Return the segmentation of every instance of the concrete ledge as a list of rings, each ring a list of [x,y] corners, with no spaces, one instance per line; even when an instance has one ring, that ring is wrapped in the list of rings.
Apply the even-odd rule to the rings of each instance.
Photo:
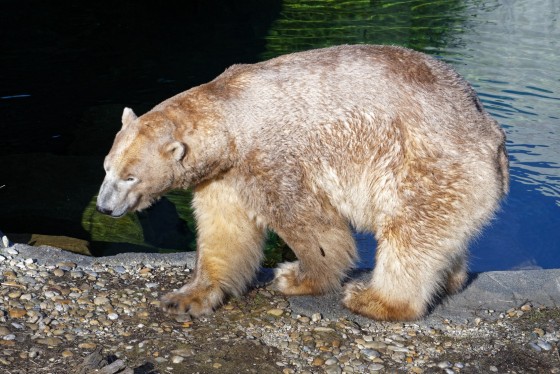
[[[535,270],[503,271],[472,274],[469,285],[461,293],[445,299],[435,307],[428,317],[417,323],[437,325],[448,319],[458,323],[466,322],[480,316],[486,318],[496,318],[498,314],[488,315],[487,310],[503,311],[529,303],[535,306],[560,307],[560,268],[550,270]],[[33,258],[41,265],[54,265],[63,261],[70,261],[85,269],[96,265],[105,264],[109,266],[149,264],[156,266],[185,266],[191,269],[195,266],[195,252],[165,254],[143,253],[126,253],[113,256],[93,258],[46,246],[34,247],[22,244],[15,244],[12,248],[18,252],[17,258]],[[309,315],[319,312],[326,318],[334,318],[343,317],[359,323],[368,323],[372,321],[350,313],[340,305],[341,294],[330,294],[322,296],[312,296],[290,297],[290,306],[294,313]],[[272,269],[263,269],[257,282],[263,284],[272,279]],[[367,280],[369,276],[369,272],[362,272],[354,278]],[[6,253],[7,249],[3,249],[1,253]]]

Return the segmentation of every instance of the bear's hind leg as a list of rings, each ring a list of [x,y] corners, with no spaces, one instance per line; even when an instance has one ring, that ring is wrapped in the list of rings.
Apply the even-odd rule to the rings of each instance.
[[[448,294],[452,295],[457,293],[463,289],[468,280],[467,263],[465,256],[460,256],[459,258],[452,268],[448,275],[446,286],[446,290]]]
[[[352,282],[347,285],[344,293],[343,304],[348,308],[356,313],[378,320],[401,321],[419,319],[427,313],[430,304],[441,291],[450,286],[457,290],[464,284],[463,269],[453,273],[449,270],[452,266],[450,259],[454,257],[450,252],[456,249],[450,249],[444,250],[419,244],[406,246],[401,242],[384,238],[378,241],[375,269],[370,283]],[[458,246],[456,251],[461,251],[462,246]]]
[[[263,228],[258,226],[254,220],[249,218],[235,190],[226,183],[219,181],[214,181],[196,189],[193,201],[197,222],[197,260],[194,279],[177,291],[168,294],[163,297],[161,304],[164,310],[171,314],[189,314],[194,317],[210,313],[223,302],[226,295],[239,295],[244,292],[248,284],[254,277],[260,265],[265,234]]]
[[[312,222],[306,221],[309,225],[282,230],[278,233],[294,252],[298,258],[298,261],[280,264],[275,272],[274,287],[286,295],[297,295],[320,294],[335,290],[340,288],[342,280],[354,263],[356,258],[356,252],[354,240],[347,224],[340,218],[335,216],[328,220],[323,217]]]

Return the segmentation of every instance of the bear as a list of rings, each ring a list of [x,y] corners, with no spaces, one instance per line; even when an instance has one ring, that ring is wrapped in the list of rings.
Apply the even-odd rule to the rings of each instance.
[[[169,190],[192,188],[197,232],[196,268],[191,282],[162,298],[161,307],[169,314],[196,317],[213,312],[226,298],[241,295],[254,278],[263,257],[263,244],[267,230],[272,230],[282,238],[297,256],[297,261],[278,265],[272,286],[285,295],[315,295],[341,290],[343,303],[350,311],[376,320],[401,321],[422,319],[440,297],[461,291],[467,279],[468,244],[494,215],[510,184],[504,130],[488,115],[472,87],[445,62],[403,47],[376,45],[344,45],[283,55],[260,63],[232,65],[215,79],[169,98],[138,118],[129,107],[123,110],[122,125],[104,162],[106,174],[97,198],[97,210],[115,217],[146,208]],[[377,243],[374,269],[368,282],[347,279],[357,256],[352,230],[374,233]]]

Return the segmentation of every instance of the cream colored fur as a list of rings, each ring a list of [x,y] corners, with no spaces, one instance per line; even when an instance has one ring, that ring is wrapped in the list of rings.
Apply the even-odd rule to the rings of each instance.
[[[146,207],[169,189],[194,187],[194,205],[198,227],[198,261],[194,281],[163,299],[164,308],[171,313],[189,313],[195,316],[213,311],[227,295],[242,294],[260,264],[265,229],[273,229],[293,250],[300,261],[278,266],[274,285],[285,294],[317,294],[337,289],[357,257],[350,227],[375,233],[378,242],[376,265],[370,283],[347,283],[342,301],[350,310],[375,319],[408,320],[422,317],[435,297],[443,292],[459,292],[466,279],[468,242],[492,216],[508,187],[508,167],[504,133],[485,111],[471,87],[448,66],[425,55],[395,46],[338,46],[288,55],[258,64],[233,66],[213,81],[168,99],[138,119],[129,108],[123,114],[123,126],[105,163],[107,174],[98,199],[98,210],[116,216]]]

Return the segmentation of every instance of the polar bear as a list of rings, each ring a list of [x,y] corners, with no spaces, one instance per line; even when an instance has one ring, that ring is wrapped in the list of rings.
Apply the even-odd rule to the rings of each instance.
[[[455,293],[464,286],[467,276],[467,244],[492,217],[508,188],[508,161],[503,130],[486,112],[471,86],[446,64],[421,53],[395,46],[356,45],[331,47],[286,55],[260,63],[232,66],[214,80],[174,96],[138,118],[131,109],[124,108],[122,126],[104,163],[106,174],[98,196],[97,210],[115,217],[146,208],[169,190],[193,188],[193,204],[197,226],[197,263],[193,281],[162,299],[162,307],[169,313],[196,316],[212,312],[229,295],[242,294],[260,266],[266,229],[273,230],[292,248],[299,261],[281,264],[275,271],[274,287],[286,295],[320,294],[340,289],[357,256],[351,229],[374,233],[377,240],[376,264],[369,282],[348,282],[344,285],[342,303],[353,312],[378,320],[415,320],[425,315],[434,299],[444,293]]]

